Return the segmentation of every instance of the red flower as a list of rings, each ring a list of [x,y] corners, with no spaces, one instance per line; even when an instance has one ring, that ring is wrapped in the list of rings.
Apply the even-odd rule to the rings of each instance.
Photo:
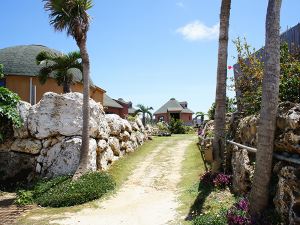
[[[233,67],[232,66],[228,66],[228,68],[230,71]]]

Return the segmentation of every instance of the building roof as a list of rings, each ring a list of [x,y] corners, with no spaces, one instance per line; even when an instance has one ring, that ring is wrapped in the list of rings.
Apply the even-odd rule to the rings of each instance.
[[[128,108],[128,114],[135,114],[136,110],[136,109],[132,107],[133,108]]]
[[[154,115],[156,114],[160,114],[170,112],[175,112],[188,113],[193,113],[194,112],[187,108],[183,108],[179,102],[174,98],[171,98],[171,99],[155,112]]]
[[[111,98],[106,94],[104,94],[103,104],[105,108],[106,107],[121,108],[123,108],[121,105]]]
[[[42,45],[20,45],[16,46],[0,49],[0,64],[3,64],[3,71],[5,75],[9,75],[32,76],[37,76],[42,66],[36,64],[36,57],[41,51],[45,51],[56,54],[64,54],[54,49],[52,49]],[[74,69],[72,71],[74,78],[75,82],[82,82],[82,74],[80,70]],[[92,83],[91,81],[91,85],[94,86]]]

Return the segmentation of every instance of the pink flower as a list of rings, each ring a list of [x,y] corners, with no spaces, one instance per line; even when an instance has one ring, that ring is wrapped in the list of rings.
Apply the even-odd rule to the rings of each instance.
[[[228,70],[231,70],[233,67],[232,66],[228,66]]]

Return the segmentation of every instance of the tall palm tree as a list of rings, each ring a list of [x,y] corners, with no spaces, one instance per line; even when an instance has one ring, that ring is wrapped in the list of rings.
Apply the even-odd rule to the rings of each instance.
[[[54,29],[58,31],[66,30],[68,35],[72,36],[75,40],[80,50],[82,60],[83,76],[84,89],[83,87],[83,117],[82,140],[80,160],[78,168],[73,177],[74,180],[78,178],[87,171],[88,158],[89,142],[89,124],[90,110],[89,105],[90,87],[89,82],[90,64],[89,57],[86,44],[87,38],[87,33],[89,29],[90,22],[90,18],[87,12],[92,6],[92,0],[43,0],[45,3],[44,7],[46,11],[50,11],[50,24],[53,25]]]
[[[152,113],[149,111],[154,109],[151,107],[147,107],[141,104],[138,104],[137,107],[138,108],[135,112],[135,114],[142,113],[142,120],[144,127],[146,124],[146,114],[148,114],[152,120]]]
[[[74,77],[75,73],[82,73],[82,65],[79,59],[81,59],[80,52],[77,51],[68,53],[67,55],[60,54],[50,53],[46,51],[42,51],[37,55],[36,60],[37,64],[42,66],[38,75],[39,80],[41,84],[45,84],[50,75],[53,74],[56,81],[59,86],[62,85],[63,87],[63,93],[67,93],[71,91],[71,86],[75,81]]]
[[[213,171],[220,171],[221,167],[224,156],[225,136],[225,127],[226,105],[226,91],[227,69],[228,46],[228,42],[229,20],[230,16],[231,0],[222,0],[221,6],[220,19],[219,47],[218,52],[218,59],[217,78],[216,95],[215,104],[214,129],[213,152],[213,156],[214,160],[213,165]]]
[[[252,215],[256,215],[261,213],[264,210],[268,203],[269,191],[269,185],[271,174],[274,137],[276,122],[276,118],[278,103],[279,86],[280,66],[280,12],[282,0],[269,0],[266,18],[266,28],[265,53],[264,74],[262,88],[262,99],[260,115],[260,122],[258,130],[258,150],[256,156],[256,163],[253,182],[250,197],[250,210]]]

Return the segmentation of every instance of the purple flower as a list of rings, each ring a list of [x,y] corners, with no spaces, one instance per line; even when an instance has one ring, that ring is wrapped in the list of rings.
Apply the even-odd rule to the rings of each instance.
[[[231,182],[231,176],[229,175],[227,175],[223,173],[219,173],[213,180],[213,183],[215,187],[224,188],[230,184]]]

